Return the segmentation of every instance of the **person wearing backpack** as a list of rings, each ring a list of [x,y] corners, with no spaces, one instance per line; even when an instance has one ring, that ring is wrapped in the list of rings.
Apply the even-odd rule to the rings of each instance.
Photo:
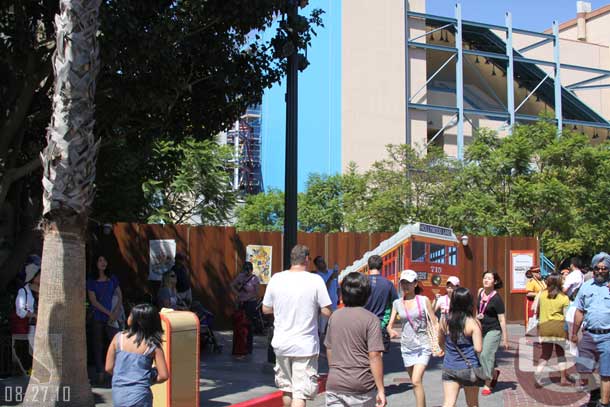
[[[24,326],[27,319],[27,332],[20,332],[28,334],[28,340],[31,350],[33,351],[37,313],[37,302],[40,283],[40,273],[41,269],[39,265],[32,263],[26,266],[26,273],[24,286],[18,290],[17,296],[15,302],[15,312],[18,319],[16,325]]]

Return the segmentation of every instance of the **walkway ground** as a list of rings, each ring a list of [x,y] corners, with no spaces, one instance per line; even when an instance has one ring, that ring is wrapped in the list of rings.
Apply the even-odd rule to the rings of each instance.
[[[200,405],[207,407],[220,407],[227,406],[271,393],[275,391],[272,366],[267,363],[267,347],[266,338],[261,336],[255,338],[255,350],[253,355],[241,360],[231,357],[231,332],[218,332],[217,336],[224,345],[224,350],[220,355],[206,351],[201,355]],[[499,384],[492,395],[480,398],[480,405],[492,407],[511,406],[527,407],[532,406],[562,406],[569,407],[584,406],[588,400],[588,393],[576,391],[574,387],[561,387],[547,380],[547,384],[542,390],[534,387],[533,372],[527,367],[531,365],[531,352],[524,352],[523,327],[518,325],[510,325],[511,350],[507,352],[502,349],[498,354],[498,361],[501,372]],[[395,342],[392,346],[390,353],[384,357],[386,389],[389,407],[410,405],[414,405],[414,398],[408,376],[404,370],[400,356],[399,343]],[[424,378],[424,383],[428,406],[442,406],[441,359],[433,359]],[[0,379],[0,405],[19,405],[15,400],[16,389],[24,389],[27,385],[27,378],[19,378]],[[93,387],[97,406],[111,406],[111,389]],[[320,394],[309,406],[316,407],[324,406],[324,394]],[[320,359],[320,372],[328,372],[325,359]],[[458,406],[465,406],[463,395],[459,395]],[[9,394],[13,395],[12,399],[6,398]]]

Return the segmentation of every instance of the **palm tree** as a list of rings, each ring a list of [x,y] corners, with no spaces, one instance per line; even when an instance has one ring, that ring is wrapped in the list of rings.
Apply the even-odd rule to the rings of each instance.
[[[99,9],[101,0],[60,0],[60,12],[55,18],[57,44],[53,59],[54,74],[53,111],[47,134],[47,145],[42,154],[43,172],[43,221],[44,243],[40,293],[32,375],[26,393],[26,405],[45,406],[73,405],[78,406],[92,406],[94,402],[87,376],[85,324],[85,236],[87,215],[94,196],[95,167],[98,145],[93,135],[94,119],[94,98],[99,62],[97,38]]]

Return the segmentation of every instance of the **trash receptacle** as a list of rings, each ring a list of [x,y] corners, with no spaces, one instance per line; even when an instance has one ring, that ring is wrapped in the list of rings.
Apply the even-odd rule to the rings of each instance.
[[[177,311],[163,308],[160,313],[163,330],[163,347],[169,372],[169,378],[166,382],[152,386],[154,407],[188,407],[199,406],[199,320],[195,313],[187,311]]]

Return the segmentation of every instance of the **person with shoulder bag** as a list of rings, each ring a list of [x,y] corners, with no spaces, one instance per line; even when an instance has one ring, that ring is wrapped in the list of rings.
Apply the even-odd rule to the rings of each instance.
[[[482,351],[483,343],[482,330],[479,322],[473,315],[474,301],[473,296],[467,288],[459,287],[454,290],[450,310],[446,317],[441,320],[439,328],[439,343],[445,354],[443,361],[443,378],[444,398],[443,407],[455,407],[460,388],[464,389],[466,402],[469,407],[478,406],[478,392],[486,377],[481,367],[477,354]]]
[[[432,309],[431,303],[427,297],[419,295],[418,278],[417,273],[412,270],[405,270],[401,272],[400,279],[401,294],[400,298],[394,301],[391,315],[387,330],[391,338],[401,337],[401,351],[403,362],[412,383],[417,407],[424,407],[426,403],[425,393],[423,383],[423,377],[431,356],[435,353],[433,349],[438,347],[437,337],[438,323]],[[398,315],[403,322],[402,335],[392,329]],[[440,352],[434,356],[443,356]]]

